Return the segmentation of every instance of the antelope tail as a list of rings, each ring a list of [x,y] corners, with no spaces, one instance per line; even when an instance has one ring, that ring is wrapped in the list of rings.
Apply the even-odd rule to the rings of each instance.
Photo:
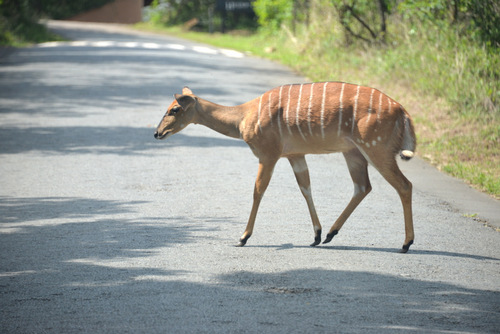
[[[409,160],[414,157],[415,147],[416,149],[416,138],[412,121],[409,115],[403,110],[402,116],[403,128],[401,149],[400,150],[400,155],[401,159],[405,160]]]

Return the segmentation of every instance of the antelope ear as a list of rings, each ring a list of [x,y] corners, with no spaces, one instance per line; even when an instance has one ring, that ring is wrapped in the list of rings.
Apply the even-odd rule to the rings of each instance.
[[[174,96],[178,104],[185,110],[186,110],[196,102],[196,100],[193,96],[187,95],[175,94]]]
[[[185,86],[182,91],[182,94],[185,95],[194,95],[192,91],[186,86]]]

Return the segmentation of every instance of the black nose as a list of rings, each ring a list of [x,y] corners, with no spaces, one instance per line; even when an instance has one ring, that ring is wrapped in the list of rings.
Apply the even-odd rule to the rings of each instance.
[[[157,139],[158,139],[159,134],[158,134],[157,130],[154,134],[154,138]]]

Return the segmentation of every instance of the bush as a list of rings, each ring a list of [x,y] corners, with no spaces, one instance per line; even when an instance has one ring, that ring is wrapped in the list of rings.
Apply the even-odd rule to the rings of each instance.
[[[75,1],[67,0],[63,1],[57,0],[0,0],[0,45],[22,45],[26,43],[34,43],[57,39],[56,36],[48,32],[46,28],[38,23],[39,17],[46,17],[58,19],[62,19],[70,17],[84,11],[104,5],[113,0],[89,0]]]
[[[288,24],[292,20],[293,6],[296,1],[292,0],[256,0],[253,4],[254,10],[258,18],[258,22],[261,27],[270,32],[279,30],[282,24]]]

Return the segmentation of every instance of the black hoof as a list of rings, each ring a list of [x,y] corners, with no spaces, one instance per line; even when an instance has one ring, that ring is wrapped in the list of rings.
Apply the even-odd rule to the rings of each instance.
[[[246,245],[247,241],[249,238],[249,236],[245,238],[241,238],[239,241],[238,245],[235,246],[237,247],[242,247]]]
[[[321,242],[321,240],[316,240],[315,238],[315,241],[309,245],[312,247],[319,245]]]
[[[338,234],[338,230],[335,230],[331,233],[327,234],[327,236],[325,240],[324,239],[323,244],[329,243],[333,238],[334,236]]]
[[[321,242],[321,230],[318,230],[316,233],[315,239],[313,243],[309,245],[313,247],[319,245]]]
[[[399,253],[407,253],[410,247],[413,243],[413,240],[409,241],[411,242],[407,242],[409,243],[405,245],[404,244],[401,250],[400,249]]]

